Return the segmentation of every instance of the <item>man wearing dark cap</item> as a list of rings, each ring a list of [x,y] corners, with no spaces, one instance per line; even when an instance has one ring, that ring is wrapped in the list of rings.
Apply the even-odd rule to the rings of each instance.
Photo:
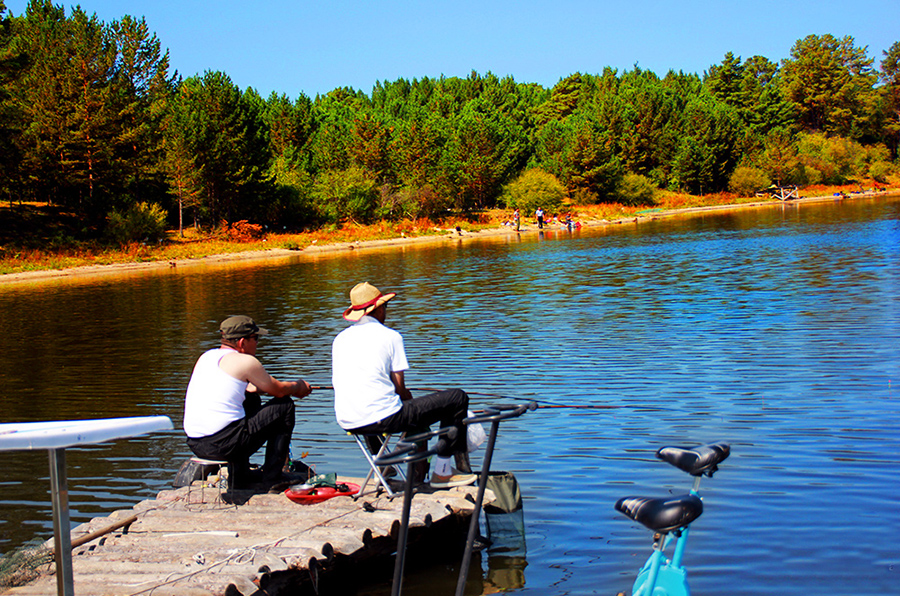
[[[421,432],[437,421],[444,427],[457,427],[457,435],[445,452],[438,453],[430,483],[431,487],[440,489],[473,484],[477,478],[467,469],[461,471],[451,467],[450,458],[455,455],[459,466],[469,468],[465,425],[461,422],[467,417],[468,395],[460,389],[440,391],[414,399],[404,380],[404,372],[409,368],[401,335],[396,331],[385,326],[387,303],[397,294],[391,293],[383,294],[367,281],[354,286],[350,293],[351,305],[344,313],[344,319],[354,323],[335,337],[332,348],[333,381],[336,418],[342,429],[358,434],[378,434],[404,431]]]
[[[195,366],[186,392],[184,420],[184,429],[188,437],[187,444],[196,455],[205,459],[229,461],[230,487],[241,489],[263,484],[270,487],[293,479],[283,474],[295,421],[295,406],[291,396],[302,398],[311,392],[311,386],[304,381],[282,382],[269,375],[255,356],[260,336],[268,334],[267,330],[259,327],[249,316],[231,316],[220,324],[221,346],[202,354]],[[260,473],[250,471],[249,458],[266,443],[265,461]],[[259,392],[267,393],[273,396],[264,406],[260,403]]]

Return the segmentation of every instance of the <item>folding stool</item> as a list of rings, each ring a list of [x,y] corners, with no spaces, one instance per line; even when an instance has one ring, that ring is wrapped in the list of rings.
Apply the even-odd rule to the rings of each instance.
[[[353,436],[366,459],[370,468],[358,492],[352,496],[357,500],[364,492],[367,485],[374,475],[380,485],[385,491],[391,500],[396,496],[390,487],[389,483],[375,463],[376,458],[390,451],[389,442],[392,436],[391,434],[376,434],[372,435],[364,434],[347,433]],[[374,436],[381,440],[381,446],[377,453],[373,455],[370,450],[366,441],[368,436]],[[401,465],[391,466],[395,469],[401,480],[405,481],[406,475]],[[404,434],[400,436],[401,441]],[[376,487],[376,492],[380,489]]]

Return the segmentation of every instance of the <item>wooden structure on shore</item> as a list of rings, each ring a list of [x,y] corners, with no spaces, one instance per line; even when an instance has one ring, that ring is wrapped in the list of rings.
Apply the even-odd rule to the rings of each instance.
[[[773,184],[765,189],[756,193],[756,196],[767,196],[773,199],[777,199],[781,201],[786,201],[792,199],[799,199],[799,188],[795,185],[780,186],[780,185]]]
[[[355,564],[394,552],[403,506],[402,494],[390,501],[385,495],[367,494],[356,500],[348,496],[338,496],[317,504],[297,504],[282,494],[234,494],[232,499],[197,481],[193,486],[160,492],[156,499],[141,502],[131,510],[122,510],[77,527],[72,533],[75,592],[80,596],[132,596],[147,595],[190,596],[249,595],[255,593],[261,566],[274,571],[289,569],[300,570],[296,575],[314,585],[327,574],[351,569]],[[425,485],[413,496],[410,524],[410,539],[464,526],[472,514],[477,486],[461,487],[445,490],[432,490]],[[51,563],[35,581],[3,593],[12,596],[55,595],[57,588]],[[339,478],[340,482],[361,482],[352,478]],[[488,490],[486,502],[494,497]]]

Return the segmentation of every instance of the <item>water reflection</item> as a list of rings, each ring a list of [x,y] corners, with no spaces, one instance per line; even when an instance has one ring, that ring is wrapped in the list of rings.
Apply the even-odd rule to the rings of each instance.
[[[493,469],[514,470],[524,493],[525,556],[488,552],[478,562],[485,593],[494,585],[519,594],[615,593],[630,588],[648,537],[611,509],[619,496],[684,491],[682,474],[652,457],[663,443],[732,442],[733,455],[705,488],[707,510],[695,526],[688,563],[694,592],[708,594],[890,593],[900,564],[890,545],[900,526],[896,478],[900,465],[900,410],[896,393],[900,328],[900,201],[865,199],[832,204],[792,206],[576,231],[381,251],[293,258],[249,266],[225,265],[86,283],[66,282],[0,291],[5,333],[0,334],[0,378],[5,388],[3,421],[166,414],[180,427],[184,388],[196,357],[215,342],[218,322],[226,315],[246,312],[271,330],[259,354],[275,376],[302,376],[317,385],[330,385],[330,341],[346,324],[340,317],[351,285],[365,279],[400,294],[392,303],[389,323],[403,332],[412,366],[407,383],[413,387],[461,386],[478,393],[537,399],[561,405],[598,405],[606,409],[543,408],[502,429]],[[70,451],[68,457],[73,522],[130,506],[166,487],[187,450],[179,430],[164,435]],[[44,453],[5,453],[0,490],[0,547],[4,550],[35,535],[49,536],[48,464]],[[336,431],[329,392],[319,391],[300,403],[293,449],[327,471],[364,473],[353,443]],[[404,583],[404,594],[452,593],[456,575],[443,563]],[[476,405],[496,398],[473,394]]]

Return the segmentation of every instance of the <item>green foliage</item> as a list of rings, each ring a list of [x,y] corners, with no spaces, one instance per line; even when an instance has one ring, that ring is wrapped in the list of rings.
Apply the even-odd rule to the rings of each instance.
[[[314,206],[319,217],[323,222],[338,223],[346,221],[355,221],[359,223],[370,223],[374,220],[378,206],[379,192],[375,181],[363,168],[352,166],[344,170],[328,170],[319,174],[312,191]]]
[[[738,155],[736,151],[739,125],[736,110],[707,93],[701,92],[689,99],[683,110],[683,125],[684,135],[674,162],[673,173],[678,180],[681,188],[697,193],[709,192],[722,189],[727,185],[728,177],[733,169]]]
[[[439,219],[451,210],[452,203],[448,198],[437,193],[431,185],[420,187],[405,187],[395,192],[383,192],[379,211],[380,216],[386,219],[397,219],[404,218],[416,219],[423,217]]]
[[[866,151],[860,144],[848,139],[839,137],[830,137],[820,133],[799,135],[797,144],[799,159],[804,168],[809,183],[842,184],[852,179],[859,173],[864,173],[866,169]]]
[[[611,72],[606,72],[597,92],[596,105],[596,119],[599,127],[607,130],[616,153],[625,170],[644,175],[654,172],[657,183],[665,184],[672,169],[672,164],[682,131],[681,118],[685,105],[685,101],[692,93],[682,93],[679,88],[691,86],[696,82],[688,77],[671,76],[662,81],[652,72],[640,70],[624,73],[618,81]]]
[[[10,198],[15,190],[18,171],[21,165],[21,154],[15,142],[21,133],[22,120],[20,108],[11,101],[12,85],[20,75],[25,65],[26,56],[13,47],[12,21],[6,13],[6,8],[2,0],[0,0],[0,193]]]
[[[190,161],[191,176],[185,181],[192,186],[202,210],[197,215],[208,214],[207,223],[211,224],[220,220],[259,219],[266,214],[273,189],[270,180],[265,176],[270,158],[263,118],[264,103],[255,92],[242,93],[223,72],[207,72],[201,77],[192,77],[182,82],[174,101],[175,122],[168,131],[170,138],[168,145],[175,153],[182,149]]]
[[[277,156],[283,155],[289,151],[298,152],[306,146],[315,130],[316,125],[313,114],[313,105],[309,98],[301,94],[296,101],[291,101],[287,96],[273,93],[265,103],[263,116],[269,135],[269,143],[272,153]]]
[[[161,197],[162,179],[159,173],[159,122],[172,81],[167,78],[168,56],[160,54],[158,40],[150,35],[144,22],[127,17],[108,26],[76,6],[70,16],[48,1],[34,0],[27,7],[25,16],[12,20],[13,45],[25,60],[9,85],[9,102],[0,107],[0,113],[10,104],[15,106],[20,123],[15,142],[21,156],[16,185],[23,193],[56,200],[89,219],[99,219],[123,196],[136,200]]]
[[[893,163],[887,161],[876,161],[869,164],[867,175],[873,179],[883,184],[888,182],[889,177],[895,174],[897,170]]]
[[[439,175],[444,192],[454,198],[454,207],[462,212],[492,207],[503,183],[517,171],[527,160],[525,140],[522,130],[507,114],[484,114],[485,105],[473,100],[463,110],[458,119],[456,128],[452,132],[439,163],[440,170]]]
[[[704,86],[719,100],[736,109],[747,136],[757,136],[764,135],[776,128],[790,127],[796,118],[792,104],[788,101],[782,88],[778,83],[778,65],[761,56],[754,56],[743,62],[728,51],[721,65],[711,66],[704,79]]]
[[[274,184],[273,198],[264,217],[266,221],[291,229],[302,229],[316,220],[316,214],[312,198],[313,176],[300,166],[298,152],[289,144],[284,153],[278,156],[273,160],[268,173],[268,179]]]
[[[758,168],[747,166],[737,166],[731,176],[729,182],[729,190],[739,196],[746,197],[753,196],[756,192],[768,187],[772,184],[771,180],[764,171]]]
[[[884,58],[881,63],[881,77],[884,91],[882,105],[882,111],[884,118],[885,139],[891,150],[892,157],[896,159],[898,155],[898,144],[900,144],[900,41],[892,44],[889,50],[883,52]]]
[[[796,42],[791,52],[791,58],[785,61],[782,70],[786,94],[800,114],[800,123],[810,130],[859,138],[869,135],[877,97],[874,85],[878,78],[872,67],[873,60],[868,58],[864,48],[856,48],[854,39],[850,36],[838,39],[829,34],[821,36],[810,35]]]
[[[548,99],[534,110],[539,124],[543,124],[561,120],[573,113],[581,102],[581,91],[583,84],[582,75],[578,72],[563,79],[554,86]]]
[[[437,178],[440,158],[449,133],[449,126],[442,117],[426,114],[418,109],[405,120],[396,124],[394,128],[394,141],[391,148],[392,167],[397,177],[398,187],[419,188],[431,187]]]
[[[621,160],[615,154],[612,133],[602,128],[596,120],[586,116],[573,116],[557,124],[551,123],[542,130],[537,153],[542,169],[556,176],[566,187],[569,194],[578,202],[595,203],[612,199],[622,174]]]
[[[369,114],[365,114],[360,118],[356,118],[350,129],[350,137],[347,142],[347,151],[353,162],[373,174],[377,182],[382,182],[392,177],[389,149],[392,142],[392,130],[386,125]]]
[[[626,173],[622,178],[616,191],[616,197],[619,202],[625,205],[653,205],[657,189],[655,183],[647,177],[639,174]]]
[[[712,173],[713,157],[709,148],[698,140],[690,137],[683,138],[675,158],[672,176],[670,180],[670,190],[682,190],[693,193],[700,194],[712,191]]]
[[[775,129],[768,134],[764,141],[764,149],[761,156],[757,159],[759,165],[774,182],[779,185],[790,184],[802,184],[805,177],[793,135],[789,130],[781,129]]]
[[[505,186],[502,195],[502,202],[507,208],[514,209],[518,208],[524,214],[530,214],[540,207],[550,212],[556,211],[561,207],[566,196],[566,189],[555,176],[540,169],[533,168],[527,170]]]
[[[132,204],[123,211],[114,210],[109,213],[105,232],[108,239],[121,245],[125,245],[136,242],[158,242],[165,238],[166,228],[166,211],[156,203],[137,202]]]

